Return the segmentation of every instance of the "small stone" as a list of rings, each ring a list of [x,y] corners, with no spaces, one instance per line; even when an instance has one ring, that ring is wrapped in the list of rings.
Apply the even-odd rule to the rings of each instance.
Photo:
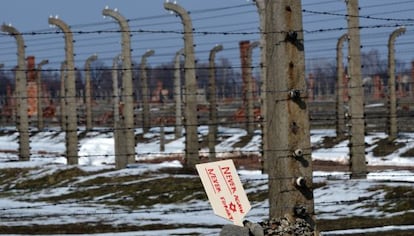
[[[249,229],[245,227],[242,227],[234,225],[224,225],[219,235],[222,236],[249,236]]]
[[[257,223],[253,223],[249,221],[245,221],[244,224],[244,226],[248,228],[250,232],[253,236],[264,236],[264,231],[261,225]]]

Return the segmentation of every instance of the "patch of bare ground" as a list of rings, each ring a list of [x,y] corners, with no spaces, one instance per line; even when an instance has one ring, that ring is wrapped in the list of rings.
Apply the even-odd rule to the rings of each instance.
[[[332,148],[336,145],[337,145],[343,141],[346,140],[346,137],[329,136],[325,136],[324,138],[323,136],[322,142],[318,145],[317,145],[313,148]]]
[[[381,218],[363,217],[353,217],[325,220],[317,220],[317,226],[320,231],[330,231],[348,229],[359,229],[381,227],[385,226],[398,225],[412,225],[412,222],[414,222],[414,213],[408,212],[402,215]],[[382,236],[405,235],[412,235],[412,231],[398,230],[390,230],[390,231],[370,233],[366,233],[346,234],[349,235],[378,235]]]
[[[405,146],[405,144],[403,143],[393,141],[389,141],[386,137],[385,139],[380,139],[375,143],[373,144],[377,146],[371,151],[373,151],[373,155],[377,157],[383,157],[391,154],[401,148]]]
[[[410,148],[412,149],[409,149],[405,152],[401,154],[401,157],[410,158],[414,158],[414,148]]]
[[[219,225],[213,225],[205,226],[207,225],[187,224],[151,224],[143,226],[125,225],[117,225],[117,226],[99,223],[97,222],[86,222],[82,223],[71,224],[43,225],[38,225],[16,226],[0,226],[0,234],[22,234],[27,235],[27,233],[39,235],[39,234],[43,235],[54,234],[52,235],[61,234],[86,234],[109,233],[117,233],[138,231],[165,230],[169,229],[186,228],[194,228],[201,227],[205,228],[209,227],[214,228],[219,228],[223,226]],[[188,235],[199,235],[197,234],[190,234]]]

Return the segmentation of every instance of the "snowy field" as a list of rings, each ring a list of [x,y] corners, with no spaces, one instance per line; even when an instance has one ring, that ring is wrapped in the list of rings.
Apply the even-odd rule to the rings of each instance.
[[[2,196],[0,200],[1,219],[0,225],[34,225],[67,224],[81,222],[103,222],[115,225],[126,224],[144,226],[159,222],[170,225],[190,225],[190,227],[140,231],[121,233],[99,234],[94,235],[196,235],[218,235],[221,226],[230,222],[214,215],[208,201],[194,200],[176,204],[157,204],[151,207],[131,210],[121,206],[117,207],[99,204],[100,198],[87,201],[63,202],[59,204],[51,204],[35,201],[37,199],[71,193],[74,185],[80,185],[90,179],[101,177],[115,177],[151,173],[166,167],[181,168],[179,161],[164,162],[160,164],[138,164],[131,168],[120,170],[114,170],[114,154],[112,133],[105,130],[95,130],[79,140],[79,168],[91,174],[68,185],[57,188],[51,188],[10,197]],[[350,180],[348,172],[331,172],[313,171],[314,183],[323,183],[323,186],[314,190],[316,218],[321,219],[336,219],[344,217],[362,216],[375,218],[403,214],[414,210],[410,209],[389,213],[389,207],[384,200],[386,186],[414,188],[414,172],[408,168],[404,170],[395,167],[414,167],[414,157],[402,157],[401,154],[414,147],[414,134],[402,133],[397,141],[406,145],[389,155],[378,158],[371,153],[377,140],[387,137],[382,133],[371,133],[366,137],[367,149],[367,161],[369,166],[390,166],[386,170],[371,172],[366,180]],[[10,168],[32,168],[27,175],[20,177],[37,179],[54,172],[71,167],[65,166],[64,149],[64,134],[53,130],[46,132],[39,132],[31,137],[31,149],[32,157],[30,162],[17,162],[17,133],[11,128],[4,128],[2,132],[8,134],[0,137],[0,171]],[[156,158],[168,154],[182,154],[184,149],[184,139],[174,139],[172,130],[167,128],[167,141],[164,154],[159,150],[159,129],[155,128],[143,136],[149,141],[137,144],[138,159]],[[261,139],[259,132],[244,147],[236,148],[232,147],[247,133],[241,129],[220,127],[219,132],[219,141],[215,149],[225,157],[226,152],[259,153]],[[312,151],[312,158],[316,160],[333,161],[345,164],[349,162],[347,140],[327,149],[320,148]],[[239,174],[248,195],[267,189],[267,175],[255,170],[239,170]],[[342,230],[322,232],[323,235],[348,235],[367,232],[378,232],[402,229],[414,231],[414,223],[410,225],[395,225],[365,229]],[[252,209],[246,217],[249,221],[260,222],[267,218],[269,204],[267,200],[252,202]],[[333,130],[312,130],[311,135],[312,145],[316,146],[321,143],[323,137],[336,135]],[[207,127],[199,127],[199,133],[204,136],[208,131]],[[159,174],[156,178],[164,178],[169,174]],[[189,175],[184,178],[196,178],[198,177]],[[141,130],[137,129],[135,133],[140,134]],[[375,203],[375,207],[366,207]],[[106,195],[100,197],[106,200]],[[136,179],[137,183],[143,179]]]

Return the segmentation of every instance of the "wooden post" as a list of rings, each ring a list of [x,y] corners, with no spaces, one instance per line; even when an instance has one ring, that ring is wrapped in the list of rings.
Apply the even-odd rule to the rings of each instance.
[[[265,83],[266,99],[263,103],[266,107],[265,121],[268,131],[264,138],[268,158],[269,198],[269,218],[279,218],[287,216],[294,218],[303,218],[312,225],[314,225],[314,203],[312,185],[312,167],[309,124],[308,107],[305,101],[306,92],[304,48],[301,1],[293,0],[280,0],[276,1],[266,1],[266,59],[268,64]]]
[[[360,31],[359,28],[359,11],[358,0],[346,0],[348,18],[347,16],[348,24],[348,36],[349,40],[348,45],[349,46],[348,53],[349,63],[348,61],[349,69],[349,103],[351,131],[349,135],[351,175],[351,178],[366,178],[367,172],[365,156],[365,128],[364,105],[364,92],[361,73]]]

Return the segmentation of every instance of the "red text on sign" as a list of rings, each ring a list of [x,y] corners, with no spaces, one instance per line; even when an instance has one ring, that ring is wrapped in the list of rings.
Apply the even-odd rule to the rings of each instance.
[[[232,193],[230,194],[234,194],[235,193],[237,189],[235,183],[233,179],[233,176],[230,170],[230,167],[226,166],[227,167],[220,167],[222,175],[225,180],[229,190]]]
[[[221,187],[213,168],[209,168],[207,169],[206,170],[207,174],[211,183],[215,193],[217,193],[221,192]]]
[[[226,202],[226,199],[224,197],[220,197],[221,202],[225,210],[227,217],[229,220],[233,220],[234,219],[230,210]]]
[[[243,207],[243,206],[240,199],[238,195],[234,195],[234,197],[236,204],[239,209],[240,214],[241,213],[245,213]]]

